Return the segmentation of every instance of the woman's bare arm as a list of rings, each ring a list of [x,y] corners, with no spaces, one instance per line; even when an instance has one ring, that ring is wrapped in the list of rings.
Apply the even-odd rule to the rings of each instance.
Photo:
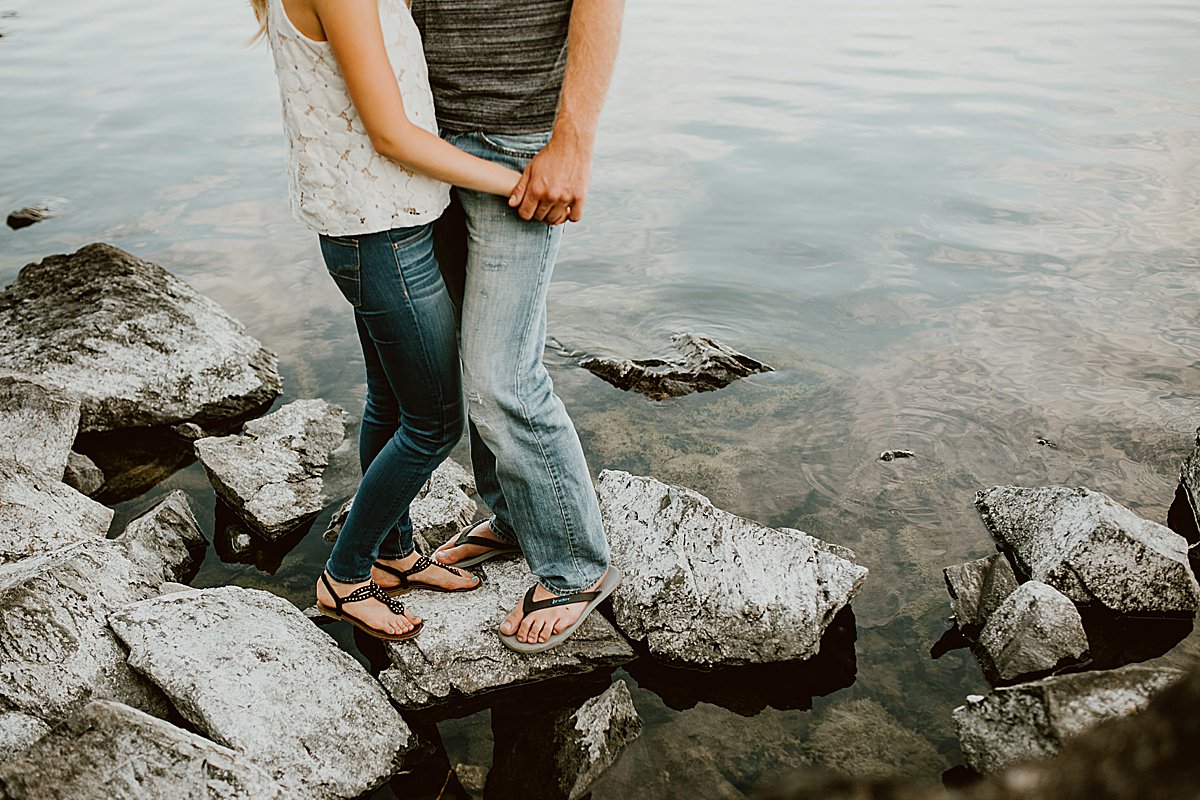
[[[468,154],[412,123],[407,117],[392,66],[387,56],[378,14],[377,0],[310,0],[343,75],[353,104],[376,151],[414,171],[461,187],[503,196],[511,196],[521,174],[502,166]]]

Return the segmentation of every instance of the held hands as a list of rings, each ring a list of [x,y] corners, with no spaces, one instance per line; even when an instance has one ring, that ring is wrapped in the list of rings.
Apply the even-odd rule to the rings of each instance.
[[[538,220],[550,225],[557,225],[569,220],[575,222],[581,218],[591,175],[591,156],[584,149],[571,144],[564,138],[552,138],[547,144],[527,165],[508,201],[510,207],[518,208],[518,214],[525,220]]]

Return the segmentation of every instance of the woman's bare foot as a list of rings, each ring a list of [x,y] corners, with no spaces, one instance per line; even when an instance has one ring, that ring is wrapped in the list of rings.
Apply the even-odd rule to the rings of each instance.
[[[409,614],[406,609],[404,614],[394,614],[383,601],[375,598],[364,599],[344,608],[346,612],[353,615],[365,624],[382,632],[397,635],[406,633],[414,629],[423,620]],[[344,598],[360,587],[368,586],[370,581],[355,583],[342,583],[328,576],[328,580],[340,598]],[[322,580],[318,579],[316,587],[316,596],[318,604],[333,609],[338,605]]]
[[[522,600],[509,614],[500,625],[499,631],[506,636],[516,635],[517,642],[526,643],[545,643],[552,634],[562,632],[580,617],[587,605],[583,602],[566,604],[534,611],[524,617]],[[540,585],[536,586],[533,598],[535,602],[552,598],[557,596]],[[596,591],[607,575],[607,570],[594,585],[583,591]]]
[[[411,585],[433,586],[448,590],[462,590],[473,587],[479,582],[479,577],[461,568],[452,568],[435,563],[408,576]],[[421,557],[420,553],[415,551],[408,556],[398,559],[378,558],[378,562],[402,571],[413,568]],[[391,590],[401,585],[400,579],[384,570],[373,567],[372,578],[383,590]]]
[[[457,546],[453,543],[462,535],[458,534],[436,550],[433,555],[434,560],[446,565],[452,565],[464,560],[487,553],[491,549],[485,546],[473,544],[465,544]],[[491,527],[489,520],[466,530],[472,536],[504,544],[508,544],[495,533]]]

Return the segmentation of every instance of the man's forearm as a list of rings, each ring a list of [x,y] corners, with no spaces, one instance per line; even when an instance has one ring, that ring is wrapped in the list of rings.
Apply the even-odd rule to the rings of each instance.
[[[561,143],[580,147],[590,156],[593,148],[600,115],[615,63],[619,42],[624,0],[574,0],[569,20],[568,55],[553,134]]]

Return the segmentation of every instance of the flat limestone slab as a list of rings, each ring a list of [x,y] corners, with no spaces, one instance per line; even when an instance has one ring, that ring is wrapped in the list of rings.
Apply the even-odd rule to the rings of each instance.
[[[285,787],[289,798],[352,798],[370,790],[390,776],[397,756],[415,744],[413,735],[378,683],[349,655],[286,600],[265,591],[229,586],[220,588],[172,592],[130,606],[110,616],[110,625],[129,648],[129,664],[163,689],[183,716],[215,741],[245,753]]]
[[[244,755],[124,705],[106,701],[95,701],[83,709],[81,713],[14,759],[0,763],[0,796],[14,800],[177,800],[188,797],[200,800],[284,800],[282,789]]]
[[[997,689],[985,697],[971,697],[966,704],[955,709],[953,716],[967,764],[982,774],[989,774],[1019,760],[1052,756],[1058,752],[1066,740],[1106,720],[1128,716],[1145,708],[1155,694],[1184,675],[1178,669],[1131,665],[1116,670],[1089,672],[1059,676]]]
[[[481,589],[460,593],[410,592],[402,597],[412,612],[424,619],[424,629],[415,640],[384,644],[393,665],[379,674],[379,680],[402,709],[416,709],[512,685],[521,684],[623,664],[633,660],[634,654],[627,642],[598,611],[592,613],[569,640],[563,644],[540,654],[524,655],[508,650],[498,638],[497,627],[534,581],[522,559],[492,560],[471,570],[485,579]]]
[[[1077,603],[1100,605],[1119,613],[1195,613],[1200,606],[1200,587],[1189,566],[1186,540],[1165,526],[1140,517],[1103,494],[1085,488],[1000,486],[979,494],[975,504],[993,537],[1010,555],[1015,566],[1031,578],[1049,584]]]
[[[602,518],[611,543],[613,563],[625,571],[625,578],[612,597],[616,623],[629,638],[647,641],[651,654],[669,661],[700,666],[745,664],[809,658],[818,652],[823,633],[837,613],[851,601],[869,571],[832,551],[847,552],[795,530],[775,530],[715,508],[707,498],[692,490],[617,471],[603,471],[597,484]]]
[[[197,440],[193,445],[218,495],[228,504],[258,533],[269,540],[278,538],[321,510],[331,499],[325,492],[322,476],[330,455],[344,440],[347,415],[344,410],[323,400],[299,400],[288,404],[265,416],[246,423],[241,434],[222,437],[208,437]]]
[[[68,456],[78,431],[80,419],[80,402],[61,391],[46,386],[27,376],[0,375],[0,458],[14,460],[29,468],[43,472],[53,479],[62,480],[67,464]]]
[[[84,541],[104,539],[113,517],[113,511],[41,472],[12,461],[0,459],[0,565],[51,551]]]
[[[266,404],[279,394],[281,384],[275,357],[215,303],[163,269],[108,244],[91,244],[70,255],[56,255],[23,267],[15,282],[0,296],[0,369],[34,375],[41,381],[78,397],[81,403],[81,431],[97,431],[175,423],[186,420],[207,422],[239,415]]]

